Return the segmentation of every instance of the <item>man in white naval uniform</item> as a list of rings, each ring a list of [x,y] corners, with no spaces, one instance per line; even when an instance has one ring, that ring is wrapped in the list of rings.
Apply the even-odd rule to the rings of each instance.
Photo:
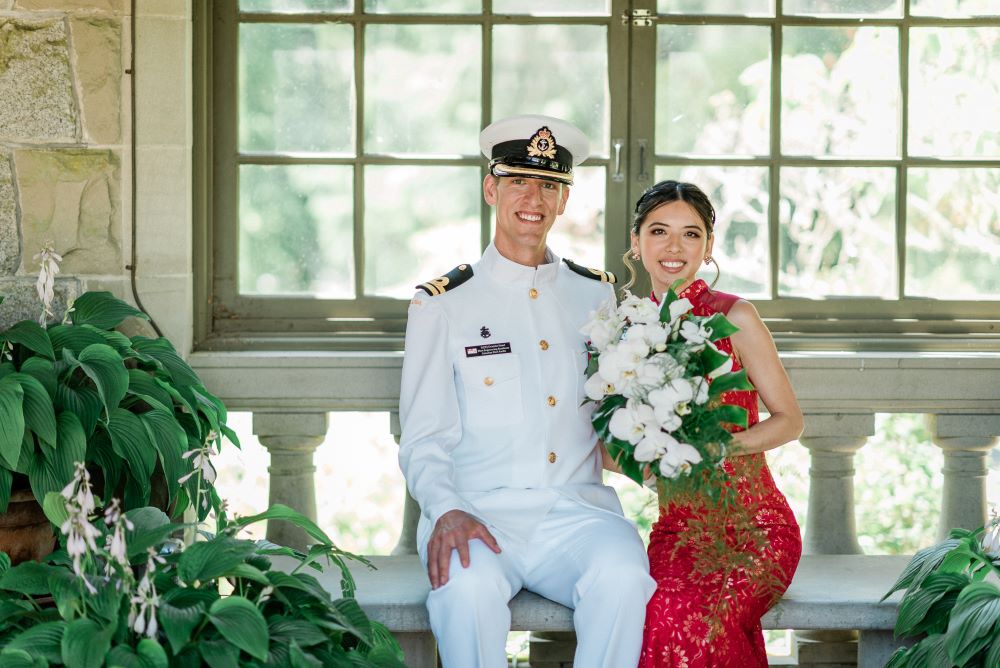
[[[481,133],[480,144],[491,165],[483,184],[485,201],[496,208],[496,236],[479,261],[421,285],[409,308],[400,402],[402,426],[399,460],[410,491],[423,510],[418,527],[418,548],[433,587],[426,604],[445,668],[506,668],[505,642],[510,626],[509,600],[523,587],[572,608],[578,641],[574,668],[632,668],[638,663],[646,604],[654,589],[645,551],[633,525],[624,519],[616,493],[601,483],[601,460],[583,388],[587,360],[581,327],[602,303],[613,299],[612,275],[561,260],[546,246],[547,231],[565,207],[574,166],[587,156],[587,140],[577,128],[556,118],[522,115],[495,122]]]

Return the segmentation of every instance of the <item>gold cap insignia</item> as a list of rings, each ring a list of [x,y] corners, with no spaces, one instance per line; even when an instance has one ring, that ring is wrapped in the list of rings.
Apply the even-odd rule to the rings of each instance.
[[[556,158],[556,141],[548,127],[542,127],[532,136],[526,149],[528,156],[535,157],[542,157],[552,159]]]

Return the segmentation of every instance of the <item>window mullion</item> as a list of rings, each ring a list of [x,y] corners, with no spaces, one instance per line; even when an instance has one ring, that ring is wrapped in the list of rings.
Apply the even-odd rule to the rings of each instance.
[[[770,156],[768,187],[769,194],[768,219],[768,235],[769,297],[773,300],[778,298],[778,285],[780,240],[780,212],[781,106],[781,92],[782,24],[780,20],[783,10],[783,0],[775,0],[775,18],[771,26],[771,65],[770,128],[769,146]]]
[[[365,178],[364,169],[365,141],[364,92],[365,86],[364,69],[364,50],[365,25],[363,21],[356,21],[354,26],[355,46],[355,156],[353,180],[354,188],[353,237],[355,297],[359,299],[365,295],[365,250],[364,227],[365,203]],[[355,9],[359,13],[362,0],[357,0]]]
[[[482,33],[481,66],[481,127],[485,128],[492,120],[492,50],[493,40],[492,0],[483,0]],[[480,199],[481,225],[480,232],[480,247],[485,250],[491,241],[491,208],[481,196]],[[481,161],[481,176],[484,180],[488,169]]]
[[[901,159],[897,174],[896,229],[897,283],[897,298],[902,299],[907,293],[905,280],[906,270],[907,203],[909,158],[908,149],[909,89],[909,38],[910,16],[909,10],[910,0],[903,0],[903,21],[899,28],[898,42],[899,50],[900,112],[900,155]]]

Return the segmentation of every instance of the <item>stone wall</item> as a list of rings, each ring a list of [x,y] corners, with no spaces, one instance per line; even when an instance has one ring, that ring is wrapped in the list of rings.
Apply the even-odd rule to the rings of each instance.
[[[130,239],[122,194],[128,185],[128,105],[128,0],[0,0],[0,294],[6,299],[0,306],[0,329],[22,318],[37,318],[40,308],[34,286],[39,264],[33,257],[50,241],[63,260],[56,290],[61,306],[88,287],[109,287],[123,296]]]

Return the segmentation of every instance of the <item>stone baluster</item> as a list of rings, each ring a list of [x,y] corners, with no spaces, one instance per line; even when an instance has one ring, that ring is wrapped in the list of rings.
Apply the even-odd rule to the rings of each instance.
[[[799,442],[811,452],[810,482],[803,552],[807,554],[859,554],[863,552],[857,540],[854,497],[854,455],[874,433],[874,414],[812,414],[806,416],[804,433]],[[850,631],[796,631],[799,666],[822,666],[826,668],[838,668],[857,665],[857,633]]]
[[[1000,415],[930,414],[926,416],[934,444],[941,448],[944,453],[942,502],[939,529],[939,539],[945,539],[952,528],[975,529],[984,524],[987,516],[986,504],[987,454],[996,444],[1000,428]]]
[[[391,554],[396,555],[417,554],[416,537],[417,526],[421,511],[419,506],[410,494],[408,490],[404,488],[404,501],[402,526],[400,536]],[[389,413],[390,421],[390,431],[398,445],[401,435],[401,428],[398,411]]]
[[[328,414],[324,412],[293,413],[289,412],[253,412],[253,432],[270,454],[270,465],[268,469],[270,475],[269,504],[280,503],[290,506],[313,521],[317,519],[316,508],[314,451],[325,440],[328,424]],[[267,539],[277,544],[303,550],[313,542],[302,529],[283,521],[268,521],[266,535]]]

